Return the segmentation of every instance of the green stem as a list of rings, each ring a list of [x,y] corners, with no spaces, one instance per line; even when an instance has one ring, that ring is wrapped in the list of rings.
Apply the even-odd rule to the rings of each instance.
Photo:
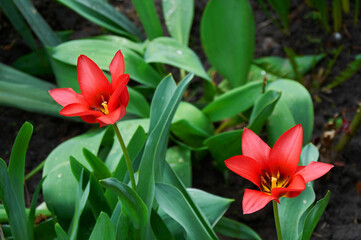
[[[279,217],[278,206],[276,201],[272,201],[273,205],[274,216],[276,228],[277,232],[278,240],[282,240],[283,238],[282,239],[282,234],[280,224]]]
[[[37,173],[43,169],[45,162],[45,160],[43,160],[40,164],[25,176],[24,181],[26,181],[30,179],[32,177]]]
[[[129,174],[131,182],[131,183],[133,190],[136,190],[136,186],[135,181],[134,174],[130,159],[128,152],[122,137],[119,130],[118,125],[117,127],[116,123],[112,125],[114,126],[113,127],[118,139],[120,144],[123,151],[123,152],[125,159]]]

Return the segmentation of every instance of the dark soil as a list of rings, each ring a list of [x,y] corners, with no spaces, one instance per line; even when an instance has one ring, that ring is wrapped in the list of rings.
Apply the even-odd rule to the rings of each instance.
[[[256,0],[251,1],[256,23],[256,44],[255,57],[275,55],[286,57],[283,47],[290,47],[298,54],[311,54],[328,53],[339,46],[344,44],[344,49],[325,82],[331,82],[338,73],[346,67],[360,51],[359,47],[361,28],[353,25],[352,20],[353,12],[343,17],[344,25],[340,33],[342,38],[336,41],[332,34],[327,34],[320,24],[311,17],[310,10],[306,5],[292,2],[290,35],[286,35],[276,28],[258,5]],[[315,182],[315,189],[318,200],[326,194],[327,190],[331,190],[331,198],[328,206],[315,231],[312,239],[342,239],[346,240],[360,239],[361,227],[361,165],[358,161],[361,154],[361,137],[360,129],[345,150],[336,160],[336,164],[331,173]],[[9,108],[0,107],[0,134],[1,138],[0,151],[0,156],[8,162],[10,155],[11,148],[17,133],[23,123],[29,120],[34,126],[34,132],[28,150],[26,171],[28,172],[40,163],[60,143],[89,129],[89,125]],[[232,198],[236,200],[226,214],[229,217],[245,223],[258,232],[263,239],[276,239],[271,204],[259,212],[249,215],[243,215],[241,205],[244,188],[252,188],[252,184],[235,174],[230,173],[227,185],[221,172],[217,171],[213,166],[210,158],[204,158],[193,170],[193,186],[221,196]],[[354,76],[328,93],[323,93],[311,88],[314,95],[315,125],[314,129],[313,142],[319,145],[323,130],[324,124],[336,114],[341,114],[344,110],[346,118],[351,120],[355,113],[361,100],[361,89],[359,81],[361,74],[359,70]],[[100,34],[103,30],[96,25],[86,20],[54,1],[47,0],[43,1],[34,0],[35,6],[54,30],[73,30],[72,39]],[[0,62],[10,65],[20,56],[31,51],[1,12],[0,14]],[[207,0],[196,0],[196,9],[190,42],[192,47],[200,57],[207,70],[209,66],[200,44],[199,29],[200,18]],[[123,12],[139,26],[136,14],[129,1],[112,1],[110,2]],[[38,174],[27,183],[28,192],[33,192],[42,175]],[[325,60],[318,65],[312,72],[317,73],[320,68],[327,68],[327,64],[332,55],[328,54]],[[306,79],[310,82],[312,78],[311,73]],[[50,76],[49,81],[55,81]]]

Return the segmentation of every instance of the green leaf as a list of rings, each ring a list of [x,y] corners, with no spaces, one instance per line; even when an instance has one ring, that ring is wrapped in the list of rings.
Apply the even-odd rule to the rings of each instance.
[[[57,237],[54,227],[56,223],[56,222],[55,218],[48,218],[47,220],[43,221],[35,226],[34,231],[34,239],[39,240],[48,240],[49,238],[54,239]],[[62,240],[62,238],[59,238],[59,240]],[[68,238],[65,238],[65,240],[68,240]]]
[[[105,1],[95,0],[90,0],[86,1],[82,0],[58,0],[58,1],[79,14],[90,21],[112,32],[132,38],[142,39],[143,37],[139,30],[135,27],[133,23],[122,14],[118,11],[115,8]]]
[[[0,158],[0,199],[3,204],[9,219],[9,223],[11,227],[11,231],[12,235],[15,240],[31,239],[28,231],[26,218],[25,207],[23,203],[17,195],[15,189],[14,191],[13,185],[10,179],[9,173],[8,173],[6,164],[3,159]]]
[[[312,135],[314,115],[313,110],[313,105],[311,97],[307,89],[297,82],[291,80],[281,79],[267,85],[267,91],[270,90],[281,91],[282,95],[278,101],[274,109],[267,122],[267,129],[269,138],[269,142],[272,147],[278,138],[286,131],[297,124],[302,124],[303,128],[303,145],[307,144],[310,140]]]
[[[170,166],[177,175],[182,181],[185,186],[187,187],[191,187],[192,178],[191,163],[191,152],[189,149],[179,146],[175,146],[168,149],[167,148],[166,156],[166,160]]]
[[[137,191],[147,206],[149,217],[154,195],[154,189],[155,177],[161,177],[163,169],[161,166],[165,163],[165,149],[167,145],[168,133],[171,122],[174,115],[186,88],[192,79],[194,74],[189,74],[182,80],[167,103],[163,104],[161,107],[162,111],[160,115],[156,116],[151,111],[151,117],[155,116],[158,120],[153,126],[147,140],[143,155],[139,169],[139,181],[137,187]],[[158,107],[154,105],[161,98],[164,96],[163,91],[169,91],[163,87],[168,85],[174,80],[170,77],[166,77],[162,82],[156,92],[154,98],[158,100],[153,102],[151,109],[152,110]],[[154,169],[158,168],[159,174],[155,176]],[[152,125],[152,119],[151,121],[151,127]]]
[[[203,14],[201,22],[201,39],[203,47],[209,61],[212,65],[224,78],[228,79],[233,87],[237,87],[243,85],[246,81],[253,57],[255,40],[255,25],[253,17],[252,10],[248,1],[232,0],[225,1],[221,0],[210,0]]]
[[[159,240],[174,240],[174,238],[166,225],[162,219],[154,209],[152,209],[151,216],[151,220],[150,218],[153,234],[154,234],[156,239]]]
[[[151,41],[147,46],[145,53],[144,58],[147,63],[154,63],[158,62],[171,65],[185,70],[205,79],[210,80],[209,77],[205,71],[201,62],[196,54],[191,49],[184,45],[183,45],[176,40],[168,37],[160,37]]]
[[[290,0],[281,0],[283,1],[277,0],[267,0],[268,2],[275,11],[277,14],[284,28],[288,30],[290,26],[289,20],[290,4]]]
[[[29,142],[33,132],[33,127],[31,123],[25,122],[22,126],[16,138],[11,152],[8,170],[11,181],[12,186],[17,197],[21,204],[21,206],[25,206],[24,197],[24,184],[25,166],[26,154]]]
[[[234,200],[232,199],[220,197],[206,192],[201,190],[192,188],[188,188],[187,191],[195,203],[202,211],[212,226],[214,227],[221,218],[225,212],[226,212],[230,205]]]
[[[261,95],[256,101],[254,106],[249,120],[249,124],[248,128],[250,129],[257,134],[261,134],[260,133],[264,124],[273,111],[274,108],[281,96],[281,92],[272,90],[270,90]]]
[[[90,236],[89,240],[115,240],[115,235],[112,223],[108,215],[107,214],[102,212],[98,218],[93,230]]]
[[[180,191],[171,185],[158,183],[155,189],[155,195],[156,199],[159,204],[160,208],[176,221],[183,227],[187,234],[187,239],[216,239],[208,233],[198,218],[196,214],[183,195]]]
[[[3,12],[7,17],[15,28],[32,50],[36,51],[37,50],[37,46],[34,38],[27,24],[24,20],[13,1],[0,1],[0,6]]]
[[[150,112],[150,108],[149,104],[143,95],[141,94],[137,91],[132,88],[128,87],[129,95],[130,100],[128,104],[127,109],[130,113],[132,113],[142,118],[149,118]]]
[[[78,57],[83,54],[91,59],[103,70],[108,71],[111,61],[118,50],[121,49],[124,57],[125,65],[125,72],[129,74],[131,78],[138,82],[155,88],[161,80],[161,76],[135,52],[127,48],[127,45],[117,45],[110,41],[91,39],[84,39],[80,40],[75,40],[64,43],[52,49],[52,58],[63,63],[76,66]],[[58,82],[60,87],[72,87],[77,90],[77,85],[76,78],[73,78],[63,83]],[[56,73],[57,78],[62,72]],[[75,72],[73,76],[76,76]]]
[[[180,43],[186,46],[188,45],[189,37],[190,32],[193,19],[194,11],[194,0],[162,0],[162,4],[164,20],[170,35]]]
[[[95,155],[87,149],[85,148],[83,148],[83,153],[85,158],[90,165],[92,167],[94,176],[99,180],[111,177],[111,173],[105,163]]]
[[[241,142],[243,130],[233,130],[235,131],[230,131],[215,135],[210,137],[204,141],[204,145],[206,146],[217,163],[217,167],[220,169],[226,169],[224,162],[227,159],[233,156],[242,154]]]
[[[121,182],[114,178],[109,178],[99,181],[102,185],[116,192],[120,199],[122,206],[122,212],[126,214],[132,221],[135,227],[139,229],[145,226],[148,218],[147,207],[137,193],[127,185]]]
[[[53,74],[45,49],[41,49],[36,52],[32,52],[28,54],[21,56],[11,65],[15,68],[22,71],[32,75],[49,75]]]
[[[145,46],[147,42],[148,41],[142,42],[136,42],[132,41],[127,38],[115,35],[99,35],[91,37],[91,39],[102,40],[106,41],[111,42],[114,44],[122,46],[126,46],[128,49],[132,50],[140,55],[143,55],[145,50]]]
[[[70,240],[69,236],[67,234],[62,228],[59,224],[60,223],[56,223],[55,226],[55,228],[56,234],[59,240]]]
[[[202,143],[205,139],[213,134],[214,130],[213,126],[211,122],[205,114],[192,104],[185,102],[181,102],[176,112],[170,129],[171,129],[172,133],[182,140],[187,144],[193,147],[198,147],[202,146]]]
[[[218,222],[214,228],[215,231],[221,235],[237,239],[248,239],[261,240],[261,239],[258,234],[246,225],[235,221],[225,217],[222,217],[219,222]]]
[[[205,114],[209,117],[211,121],[218,121],[222,120],[226,118],[232,117],[246,110],[252,106],[257,98],[261,95],[262,91],[262,82],[251,82],[239,87],[238,87],[221,95],[216,99],[204,108],[202,111]]]
[[[253,63],[263,69],[267,72],[282,78],[296,79],[296,75],[292,67],[290,60],[282,57],[271,56],[269,57],[265,57],[253,60]],[[294,58],[297,65],[299,74],[303,76],[313,68],[318,62],[324,58],[325,54],[320,54],[318,55],[313,55],[299,56]]]
[[[320,19],[324,27],[328,33],[331,33],[331,28],[328,22],[328,9],[326,0],[316,0],[318,1],[314,1],[314,5],[317,9],[320,15]]]
[[[18,9],[26,20],[32,29],[44,46],[55,46],[61,43],[60,39],[57,36],[52,30],[45,20],[42,17],[34,7],[31,1],[25,0],[13,0]]]
[[[155,5],[153,0],[132,0],[133,5],[135,8],[141,21],[147,36],[150,40],[163,35],[163,32],[160,21],[159,21],[156,10]]]
[[[320,219],[323,213],[327,206],[330,199],[330,191],[328,191],[325,197],[317,202],[315,206],[310,210],[306,217],[305,222],[303,227],[302,240],[307,240],[311,238],[312,234]]]
[[[267,79],[269,81],[273,81],[278,79],[279,77],[272,74],[268,72],[267,72],[263,69],[254,64],[251,64],[251,67],[249,71],[248,78],[248,82],[255,81],[262,81],[265,79]]]
[[[44,177],[39,183],[35,190],[34,194],[33,195],[30,207],[30,210],[28,216],[28,224],[29,234],[30,236],[34,236],[34,223],[36,206],[38,199],[39,194],[42,187],[42,184],[45,179]]]

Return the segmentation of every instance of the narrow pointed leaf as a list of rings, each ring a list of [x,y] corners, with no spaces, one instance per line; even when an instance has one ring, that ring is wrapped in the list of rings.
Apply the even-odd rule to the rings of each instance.
[[[70,240],[69,236],[67,234],[62,228],[59,224],[60,223],[56,223],[55,226],[55,231],[57,236],[59,240]]]
[[[157,240],[174,240],[174,238],[166,225],[163,221],[162,219],[154,209],[152,209],[151,217],[150,221],[151,221],[152,230]]]
[[[115,235],[112,223],[108,215],[107,214],[102,212],[99,216],[92,232],[90,236],[89,240],[115,240]]]
[[[171,65],[185,70],[205,79],[210,80],[208,75],[205,71],[201,62],[196,54],[191,49],[184,45],[178,42],[174,39],[167,37],[160,37],[151,41],[148,45],[144,54],[144,58],[147,63],[154,63],[158,62]]]
[[[94,176],[99,180],[111,177],[111,173],[107,167],[104,162],[91,152],[85,148],[83,148],[83,153],[86,160],[87,160],[91,167],[92,167]]]
[[[256,232],[246,225],[235,221],[225,217],[222,217],[219,222],[218,222],[214,228],[215,231],[220,234],[227,237],[238,239],[243,239],[262,240]]]
[[[42,187],[42,184],[45,179],[46,178],[42,178],[42,179],[36,188],[34,193],[32,199],[30,207],[30,210],[28,216],[28,223],[29,235],[32,236],[33,236],[34,232],[34,224],[35,214],[36,206],[38,199],[39,194]]]

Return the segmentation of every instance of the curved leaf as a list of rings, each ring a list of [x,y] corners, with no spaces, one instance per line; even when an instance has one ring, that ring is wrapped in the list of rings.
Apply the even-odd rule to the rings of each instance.
[[[238,0],[210,0],[203,14],[201,22],[201,39],[204,50],[212,66],[224,77],[230,81],[232,87],[237,87],[242,85],[246,82],[251,63],[253,57],[255,41],[255,26],[252,11],[248,1]]]
[[[89,240],[115,240],[115,235],[112,223],[109,217],[106,213],[102,212],[99,216],[97,220],[93,230],[89,238]]]
[[[174,39],[167,37],[160,37],[151,41],[148,45],[146,49],[144,57],[146,62],[151,63],[158,62],[171,65],[185,70],[203,78],[209,80],[209,77],[205,71],[202,64],[199,59],[197,55],[191,49],[184,45],[178,42]]]
[[[250,228],[246,225],[227,218],[223,216],[214,228],[216,232],[224,236],[225,236],[237,239],[248,239],[261,240],[257,233]]]

